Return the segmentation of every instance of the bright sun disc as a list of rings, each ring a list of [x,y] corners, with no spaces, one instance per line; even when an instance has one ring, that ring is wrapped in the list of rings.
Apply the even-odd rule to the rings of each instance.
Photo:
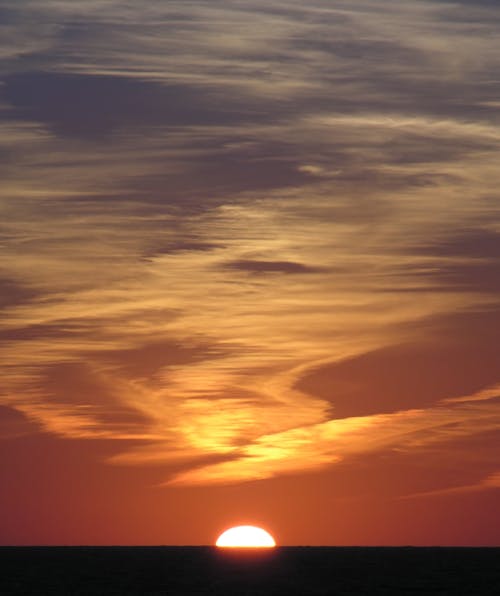
[[[253,526],[237,526],[224,531],[218,538],[216,542],[216,547],[245,548],[271,548],[276,546],[274,538],[266,531],[261,528]]]

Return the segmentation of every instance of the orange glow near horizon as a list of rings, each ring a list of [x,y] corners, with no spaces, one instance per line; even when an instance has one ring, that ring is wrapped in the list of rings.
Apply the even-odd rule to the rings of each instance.
[[[222,548],[273,548],[277,545],[274,539],[267,531],[259,527],[247,525],[233,527],[223,532],[218,538],[216,542],[216,546]]]

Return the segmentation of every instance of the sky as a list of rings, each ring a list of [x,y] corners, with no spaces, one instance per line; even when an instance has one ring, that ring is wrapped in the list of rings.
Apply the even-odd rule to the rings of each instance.
[[[495,1],[435,0],[91,0],[0,0],[0,544],[212,544],[224,528],[245,523],[266,527],[282,545],[499,545],[500,509],[500,189],[500,8]]]

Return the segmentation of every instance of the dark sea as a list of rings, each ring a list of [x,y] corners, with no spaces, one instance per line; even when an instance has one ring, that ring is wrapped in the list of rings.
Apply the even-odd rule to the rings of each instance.
[[[500,548],[412,548],[282,547],[265,551],[222,550],[210,547],[4,547],[0,551],[0,595],[9,595],[152,595],[263,595],[315,595],[447,595],[494,596],[500,594]]]

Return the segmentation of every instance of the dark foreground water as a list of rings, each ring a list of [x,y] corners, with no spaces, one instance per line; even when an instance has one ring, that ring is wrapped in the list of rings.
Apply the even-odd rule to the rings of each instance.
[[[207,547],[89,547],[23,548],[0,548],[0,595],[7,595],[226,595],[244,596],[249,595],[302,595],[450,595],[493,596],[500,593],[500,548],[334,548],[284,547],[262,552],[236,552]]]

